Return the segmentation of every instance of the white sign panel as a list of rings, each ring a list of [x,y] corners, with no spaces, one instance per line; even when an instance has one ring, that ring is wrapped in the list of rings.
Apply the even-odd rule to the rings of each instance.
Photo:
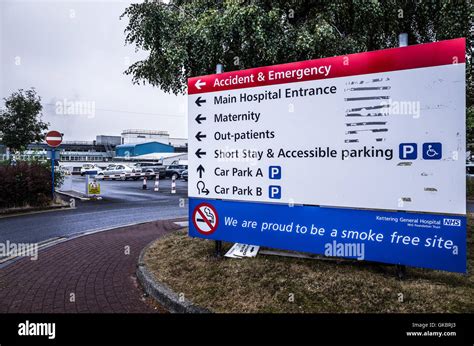
[[[464,47],[455,40],[438,43],[386,50],[226,73],[189,79],[189,196],[214,199],[428,212],[465,214],[465,78]],[[438,52],[435,57],[425,51],[430,47]],[[457,60],[453,60],[453,51],[459,55]]]

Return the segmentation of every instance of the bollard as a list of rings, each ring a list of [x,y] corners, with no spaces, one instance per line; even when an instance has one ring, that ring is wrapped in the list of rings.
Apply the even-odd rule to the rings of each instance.
[[[145,190],[147,189],[147,179],[148,178],[144,177],[143,182],[142,189]]]
[[[176,193],[176,180],[173,174],[172,178],[171,189],[171,193],[174,194]]]
[[[156,175],[155,179],[154,190],[156,192],[160,191],[159,190],[159,175]]]

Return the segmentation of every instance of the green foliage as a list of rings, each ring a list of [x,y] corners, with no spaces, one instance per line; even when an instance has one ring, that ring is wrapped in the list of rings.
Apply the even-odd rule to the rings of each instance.
[[[33,142],[41,141],[44,137],[43,132],[48,128],[48,124],[41,121],[41,109],[42,111],[41,99],[37,94],[34,88],[27,90],[20,89],[7,98],[4,98],[5,104],[5,109],[0,111],[0,124],[1,142],[14,151],[20,151],[25,149],[27,145]]]
[[[214,73],[216,64],[221,62],[227,71],[379,49],[397,46],[399,33],[408,32],[410,44],[422,43],[466,36],[468,59],[472,53],[469,29],[473,6],[469,0],[455,1],[369,1],[363,0],[345,1],[297,0],[291,1],[275,0],[222,0],[218,1],[204,0],[187,1],[183,0],[173,0],[167,5],[159,1],[146,0],[142,3],[130,5],[122,16],[128,17],[129,23],[126,29],[126,42],[150,53],[146,59],[135,63],[125,71],[132,76],[135,83],[147,82],[168,92],[185,93],[187,77]],[[468,81],[472,78],[470,66],[468,66]]]
[[[14,165],[2,163],[0,163],[0,208],[5,208],[31,206],[43,206],[51,203],[51,169],[49,164],[45,162],[33,161],[30,162],[22,161]],[[55,185],[59,186],[64,178],[59,172],[55,174]]]
[[[466,180],[466,191],[467,199],[473,200],[474,198],[474,179],[468,177]]]
[[[466,125],[466,136],[468,140],[466,141],[469,143],[473,143],[474,141],[474,105],[473,105],[467,108],[466,120],[467,118]]]

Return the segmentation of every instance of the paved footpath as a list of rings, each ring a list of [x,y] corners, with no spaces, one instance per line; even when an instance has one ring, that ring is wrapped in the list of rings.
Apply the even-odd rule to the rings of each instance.
[[[135,272],[140,252],[150,242],[169,232],[181,228],[169,220],[148,223],[84,236],[61,243],[39,251],[38,259],[34,262],[29,258],[23,258],[0,269],[0,313],[119,313],[164,312],[161,308],[148,299],[143,298],[143,293],[136,281]]]

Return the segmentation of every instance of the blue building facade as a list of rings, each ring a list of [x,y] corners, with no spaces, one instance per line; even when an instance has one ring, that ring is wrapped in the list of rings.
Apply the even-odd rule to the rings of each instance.
[[[171,153],[175,151],[173,146],[172,146],[158,142],[146,142],[148,143],[129,144],[125,144],[116,146],[116,156],[121,157],[130,157],[143,155],[155,153]]]

